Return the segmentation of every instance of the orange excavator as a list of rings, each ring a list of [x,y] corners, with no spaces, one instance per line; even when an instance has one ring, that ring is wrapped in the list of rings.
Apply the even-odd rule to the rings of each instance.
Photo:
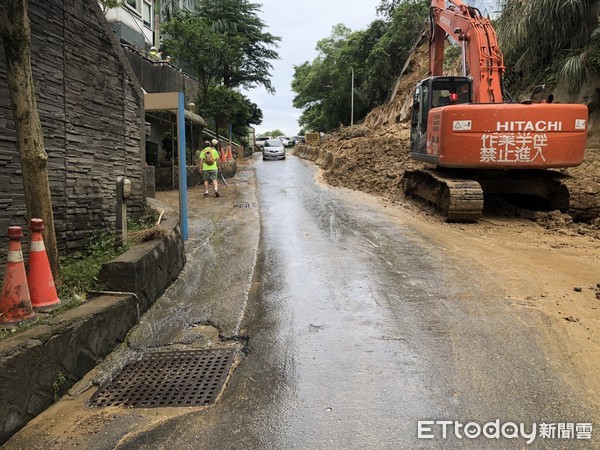
[[[409,196],[418,196],[436,205],[449,222],[476,222],[482,214],[485,194],[517,195],[542,201],[547,209],[567,211],[569,206],[569,193],[564,181],[565,175],[549,169],[573,167],[583,162],[587,136],[588,109],[585,105],[553,103],[552,95],[540,102],[529,100],[518,103],[512,101],[504,89],[503,78],[505,67],[494,28],[478,9],[466,5],[459,0],[440,0],[432,0],[430,14],[431,32],[429,46],[429,77],[418,83],[414,93],[410,135],[411,155],[413,159],[432,164],[436,168],[406,171],[403,181],[404,192]],[[443,76],[444,50],[449,36],[462,50],[462,76]]]

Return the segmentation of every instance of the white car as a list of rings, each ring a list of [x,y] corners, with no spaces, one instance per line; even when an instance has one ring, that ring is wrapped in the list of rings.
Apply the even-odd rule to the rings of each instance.
[[[284,147],[293,147],[294,145],[295,144],[293,139],[285,136],[281,136],[280,138],[282,141],[284,145]]]
[[[272,159],[286,159],[286,152],[283,143],[280,139],[269,139],[264,142],[262,149],[263,160]]]
[[[262,149],[264,145],[264,144],[267,140],[272,139],[272,138],[268,136],[265,136],[261,137],[257,137],[255,140],[255,145],[260,148]]]

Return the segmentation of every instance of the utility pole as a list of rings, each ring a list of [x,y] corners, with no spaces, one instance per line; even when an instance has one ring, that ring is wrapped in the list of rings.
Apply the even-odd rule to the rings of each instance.
[[[160,12],[161,14],[160,5],[160,0],[155,0],[154,5],[154,44],[158,49],[160,46]]]
[[[346,61],[344,60],[338,60],[346,64],[350,67],[351,71],[351,126],[353,126],[354,110],[354,70],[352,65]]]
[[[349,64],[348,65],[350,66],[351,70],[351,126],[353,126],[354,118],[354,71],[353,67]]]

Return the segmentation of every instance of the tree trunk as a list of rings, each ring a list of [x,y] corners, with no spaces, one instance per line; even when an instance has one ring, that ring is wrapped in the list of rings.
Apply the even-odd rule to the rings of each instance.
[[[48,157],[44,147],[43,135],[37,107],[31,67],[30,48],[30,25],[27,13],[28,0],[3,0],[0,9],[0,34],[3,40],[7,72],[7,78],[17,137],[17,146],[19,151],[25,200],[28,219],[41,218],[44,222],[44,235],[45,245],[54,278],[58,277],[58,256],[47,167]]]

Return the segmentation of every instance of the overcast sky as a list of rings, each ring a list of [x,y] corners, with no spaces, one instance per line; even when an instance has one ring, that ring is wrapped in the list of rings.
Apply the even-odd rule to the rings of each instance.
[[[263,88],[242,92],[263,111],[263,123],[255,127],[258,136],[265,131],[279,129],[287,135],[297,135],[300,128],[298,121],[301,111],[292,107],[293,94],[291,84],[294,72],[294,65],[299,65],[306,61],[312,61],[317,55],[316,42],[331,35],[332,26],[341,22],[353,30],[364,30],[376,17],[376,8],[381,0],[301,0],[297,1],[285,0],[255,0],[262,5],[262,11],[259,15],[267,25],[267,31],[282,39],[277,50],[281,59],[273,62],[272,83],[276,91],[275,95],[268,94]]]

